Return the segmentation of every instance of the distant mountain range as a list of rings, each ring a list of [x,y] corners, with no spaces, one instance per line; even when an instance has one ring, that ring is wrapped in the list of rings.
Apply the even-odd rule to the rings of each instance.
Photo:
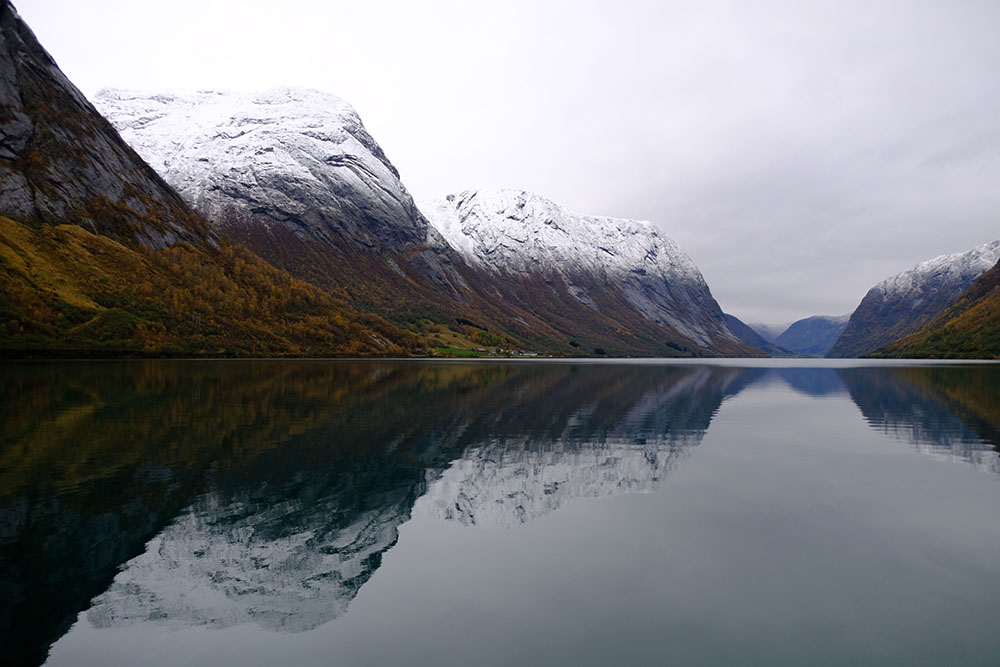
[[[812,316],[797,321],[792,324],[775,339],[774,343],[783,348],[804,356],[821,357],[825,355],[839,338],[847,325],[850,315],[840,316]]]
[[[785,327],[778,327],[758,324],[747,325],[734,316],[727,314],[726,316],[730,329],[746,343],[764,351],[770,356],[783,357],[795,356],[816,357],[823,357],[840,335],[846,326],[849,315],[837,316],[812,316],[797,321]]]
[[[757,329],[763,325],[748,325],[735,316],[727,313],[725,317],[730,330],[744,342],[763,351],[768,355],[773,357],[796,356],[792,352],[774,344],[773,339],[777,337],[769,338]],[[765,332],[770,336],[772,330],[765,327]]]
[[[284,87],[256,93],[138,93],[105,89],[92,105],[61,72],[7,0],[0,0],[0,272],[0,353],[5,355],[418,356],[549,354],[567,356],[657,356],[864,355],[929,325],[1000,258],[1000,241],[961,254],[939,257],[872,288],[840,334],[841,318],[811,317],[778,332],[725,316],[697,267],[676,243],[648,222],[575,214],[541,196],[517,190],[467,190],[418,208],[389,160],[349,103],[326,93]],[[982,287],[953,312],[968,318],[948,335],[962,334],[961,355],[983,355],[991,325]],[[879,354],[959,354],[939,337],[915,347],[889,346]]]
[[[802,319],[784,328],[757,324],[749,327],[730,315],[730,327],[742,340],[777,357],[775,347],[793,355],[839,357],[877,356],[882,357],[965,358],[1000,358],[1000,272],[1000,240],[976,247],[968,252],[939,256],[883,281],[871,289],[854,312],[844,316],[815,316]]]

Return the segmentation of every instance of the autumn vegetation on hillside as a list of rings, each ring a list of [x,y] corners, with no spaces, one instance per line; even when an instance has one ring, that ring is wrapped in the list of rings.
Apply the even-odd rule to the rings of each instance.
[[[354,311],[324,291],[271,266],[240,246],[197,247],[184,243],[156,251],[141,245],[127,246],[76,225],[29,225],[0,217],[0,349],[9,356],[48,356],[52,354],[95,356],[334,356],[427,354],[428,338],[394,325],[375,314]]]
[[[917,332],[885,346],[871,355],[882,357],[929,358],[1000,359],[1000,262],[978,278],[955,303]]]

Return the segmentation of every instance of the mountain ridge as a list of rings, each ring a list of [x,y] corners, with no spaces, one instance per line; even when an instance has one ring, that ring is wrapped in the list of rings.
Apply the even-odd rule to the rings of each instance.
[[[837,316],[827,316],[823,315],[807,317],[792,323],[780,334],[776,338],[774,343],[795,353],[815,357],[823,357],[837,341],[847,325],[851,314]]]
[[[983,244],[965,252],[938,256],[882,281],[870,289],[852,315],[844,332],[827,354],[828,357],[854,357],[866,354],[916,331],[955,302],[964,291],[980,276],[1000,260],[1000,240]]]
[[[975,359],[1000,358],[1000,260],[995,266],[981,275],[970,286],[954,303],[918,331],[873,352],[871,356],[913,357],[924,358],[971,358]]]
[[[729,330],[721,310],[696,266],[671,238],[661,234],[650,222],[575,214],[542,196],[511,188],[468,190],[434,201],[420,204],[431,223],[469,262],[502,277],[503,282],[516,282],[526,277],[542,276],[550,283],[557,283],[574,300],[595,311],[602,312],[601,300],[614,297],[645,319],[668,329],[715,353],[740,350],[743,343]]]
[[[226,94],[217,92],[154,94],[104,90],[97,103],[110,119],[191,203],[215,220],[221,235],[238,242],[300,278],[334,292],[356,308],[386,315],[395,324],[420,334],[457,323],[465,337],[478,340],[480,346],[532,349],[571,355],[681,356],[754,353],[731,334],[714,312],[698,321],[698,313],[668,313],[661,294],[669,285],[650,286],[620,270],[614,275],[627,289],[606,289],[608,271],[584,271],[576,281],[553,280],[552,266],[534,266],[509,285],[454,237],[445,239],[447,230],[431,224],[415,205],[391,164],[348,104],[336,96],[301,89],[281,88],[257,93]],[[666,304],[695,311],[718,309],[696,267],[668,240],[669,256],[679,263],[670,277],[680,290],[687,281],[698,284],[683,304]],[[383,211],[385,220],[367,230],[372,211]],[[376,242],[386,234],[390,239],[384,248]]]
[[[745,343],[761,350],[772,357],[791,356],[790,352],[782,348],[764,336],[754,327],[745,323],[735,316],[728,313],[723,313],[730,330]]]
[[[193,215],[178,194],[136,154],[63,73],[7,0],[0,3],[0,107],[5,111],[0,127],[0,215],[33,225],[60,224],[68,221],[119,241],[140,243],[151,248],[162,248],[184,241],[198,244],[215,243],[204,221]]]

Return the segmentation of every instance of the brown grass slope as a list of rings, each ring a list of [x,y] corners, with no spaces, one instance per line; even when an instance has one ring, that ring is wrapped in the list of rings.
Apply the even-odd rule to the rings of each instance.
[[[9,356],[53,355],[142,356],[253,356],[408,355],[427,351],[421,337],[393,326],[376,315],[357,313],[321,290],[271,266],[240,246],[198,247],[184,243],[160,250],[125,244],[75,225],[30,225],[0,217],[0,351]]]

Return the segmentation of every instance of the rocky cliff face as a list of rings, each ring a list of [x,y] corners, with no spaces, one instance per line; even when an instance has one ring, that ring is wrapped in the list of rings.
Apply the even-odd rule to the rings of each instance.
[[[1000,258],[1000,240],[977,247],[967,252],[941,256],[922,263],[909,270],[887,279],[870,290],[852,315],[846,329],[826,356],[832,357],[853,357],[863,355],[916,331],[955,302],[958,298],[978,277],[996,264]]]
[[[422,205],[424,212],[442,235],[470,263],[508,280],[523,280],[538,276],[561,283],[570,297],[593,310],[601,312],[610,294],[619,298],[645,320],[668,328],[707,350],[718,352],[737,349],[742,343],[727,327],[723,314],[696,266],[674,241],[662,235],[649,222],[579,215],[537,195],[517,190],[501,189],[468,191]]]
[[[25,223],[78,224],[95,233],[158,248],[183,240],[197,243],[210,240],[206,229],[179,197],[123,140],[59,69],[8,1],[0,2],[0,186],[0,215]]]

